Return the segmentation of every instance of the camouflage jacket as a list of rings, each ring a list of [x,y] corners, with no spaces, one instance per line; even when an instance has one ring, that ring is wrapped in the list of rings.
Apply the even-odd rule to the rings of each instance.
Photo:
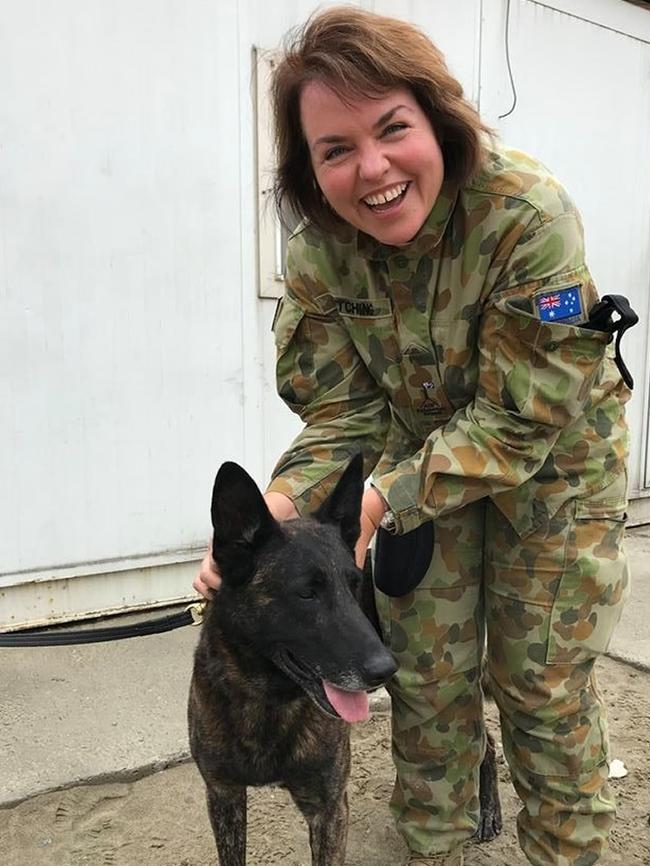
[[[624,469],[628,444],[623,405],[630,395],[617,369],[607,334],[582,327],[598,296],[585,262],[582,227],[578,212],[562,186],[541,164],[524,154],[498,145],[489,153],[483,170],[461,190],[444,185],[433,209],[417,236],[405,247],[388,247],[351,228],[345,237],[326,235],[307,224],[294,233],[288,247],[286,292],[274,320],[279,395],[307,425],[277,463],[269,488],[292,497],[299,512],[313,509],[326,494],[355,450],[363,449],[368,474],[374,467],[373,483],[394,511],[398,532],[410,531],[424,521],[489,496],[522,537],[534,530],[570,497],[587,497],[606,486]]]

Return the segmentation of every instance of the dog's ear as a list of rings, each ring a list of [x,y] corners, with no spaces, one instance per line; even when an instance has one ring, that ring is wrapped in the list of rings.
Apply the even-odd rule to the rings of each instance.
[[[339,527],[344,541],[348,548],[353,552],[360,533],[360,520],[361,504],[364,487],[362,453],[357,453],[346,468],[334,489],[330,495],[315,513],[314,517],[321,522],[336,523]]]
[[[211,507],[211,516],[213,528],[213,539],[212,552],[225,583],[241,583],[251,576],[256,553],[278,527],[268,508],[258,487],[246,471],[234,462],[225,462],[220,468],[214,482]]]

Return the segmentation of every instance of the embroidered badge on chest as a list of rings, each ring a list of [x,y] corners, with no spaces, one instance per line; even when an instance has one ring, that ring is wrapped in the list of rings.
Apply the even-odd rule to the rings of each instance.
[[[437,385],[433,382],[423,382],[421,387],[425,397],[416,406],[417,411],[425,415],[439,415],[445,412],[445,407],[440,402],[437,397]]]
[[[584,315],[581,297],[580,284],[571,287],[536,295],[535,304],[538,316],[543,321],[561,321],[567,324],[584,320]]]

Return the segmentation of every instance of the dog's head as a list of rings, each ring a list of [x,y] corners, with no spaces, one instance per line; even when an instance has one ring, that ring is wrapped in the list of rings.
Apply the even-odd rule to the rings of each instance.
[[[365,717],[368,704],[366,691],[378,687],[394,673],[397,667],[355,599],[362,576],[354,561],[354,547],[358,538],[363,481],[362,457],[358,455],[349,464],[329,497],[313,516],[278,523],[271,515],[256,484],[242,468],[233,463],[224,463],[216,478],[212,497],[213,554],[222,575],[223,585],[214,602],[220,620],[230,633],[256,652],[272,660],[281,671],[304,690],[325,713],[352,721]]]

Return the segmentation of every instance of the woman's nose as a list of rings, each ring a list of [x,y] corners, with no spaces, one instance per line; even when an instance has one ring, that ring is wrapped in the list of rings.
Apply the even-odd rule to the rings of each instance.
[[[380,145],[375,143],[366,146],[360,150],[359,161],[359,173],[360,179],[367,181],[375,180],[382,177],[389,167],[389,162]]]

